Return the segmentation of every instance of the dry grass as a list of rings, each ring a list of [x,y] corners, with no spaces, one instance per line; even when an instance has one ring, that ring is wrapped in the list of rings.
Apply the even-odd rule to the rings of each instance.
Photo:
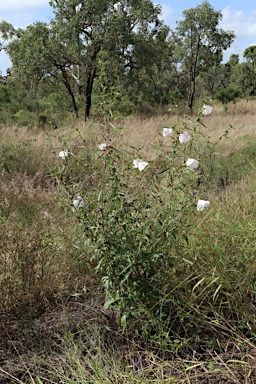
[[[59,350],[61,345],[62,354],[53,351],[43,354],[37,354],[30,352],[19,354],[14,361],[4,365],[0,369],[1,384],[13,383],[26,384],[38,383],[67,384],[76,382],[83,383],[128,383],[136,383],[147,384],[152,383],[201,384],[254,384],[256,379],[255,354],[248,353],[243,349],[231,344],[226,346],[226,351],[219,355],[208,349],[200,355],[194,352],[194,356],[189,355],[183,358],[170,357],[163,360],[149,350],[145,350],[137,344],[127,341],[119,334],[109,335],[108,339],[112,344],[113,348],[106,346],[106,339],[98,334],[98,330],[88,329],[88,324],[76,332],[77,337],[68,330],[63,337],[60,333],[54,335],[55,349]],[[87,344],[89,338],[92,344]]]
[[[188,130],[192,129],[195,122],[195,116],[189,116],[184,119],[184,115],[170,112],[157,117],[143,118],[135,117],[121,120],[121,119],[116,120],[113,124],[118,129],[113,131],[108,123],[100,123],[91,121],[86,124],[80,121],[73,123],[66,127],[58,128],[57,130],[37,131],[24,127],[19,128],[15,127],[2,128],[0,131],[0,139],[2,144],[6,144],[12,142],[30,142],[32,147],[38,149],[46,148],[55,151],[61,150],[66,142],[69,145],[87,145],[94,147],[104,140],[102,133],[114,132],[115,138],[113,142],[113,146],[131,145],[139,148],[143,147],[142,153],[149,154],[152,145],[158,139],[163,140],[161,136],[161,131],[163,127],[173,126],[182,132],[185,120]],[[202,121],[206,126],[206,128],[201,127],[203,132],[214,139],[218,139],[231,126],[234,128],[229,131],[229,142],[224,145],[231,148],[235,145],[236,149],[243,145],[243,139],[255,136],[256,110],[256,102],[253,100],[247,101],[243,100],[233,104],[229,104],[227,112],[221,104],[213,105],[213,112],[210,116],[203,117]]]
[[[181,114],[171,112],[164,115],[147,118],[141,118],[135,117],[114,122],[115,127],[122,127],[116,131],[110,130],[110,135],[113,140],[111,144],[120,150],[131,146],[137,148],[137,154],[149,161],[154,160],[155,156],[153,148],[154,144],[158,142],[172,145],[170,140],[162,137],[161,132],[164,127],[174,127],[177,132],[187,131],[190,132],[194,127],[196,123],[196,116],[185,116]],[[218,149],[223,154],[229,154],[235,148],[238,150],[248,143],[249,137],[255,137],[256,109],[256,103],[253,100],[249,101],[240,101],[235,104],[229,104],[227,112],[222,105],[213,105],[213,113],[202,118],[202,122],[205,126],[199,125],[202,134],[210,138],[210,142],[218,142]],[[100,132],[101,129],[105,134],[108,130],[108,126],[104,128],[96,124],[93,128],[87,126],[81,125],[79,129],[82,135],[92,139],[91,144],[97,147],[97,143],[104,141]],[[219,138],[224,135],[228,130],[228,140],[219,141]]]
[[[179,357],[170,352],[163,357],[158,355],[138,340],[131,338],[129,334],[122,334],[120,329],[116,324],[115,315],[111,312],[104,312],[91,301],[72,300],[68,305],[45,314],[40,319],[31,331],[33,338],[27,339],[26,334],[20,335],[20,339],[14,338],[11,332],[6,340],[8,347],[4,351],[0,349],[0,358],[4,361],[0,368],[0,384],[15,383],[23,384],[46,383],[59,384],[84,383],[134,383],[146,384],[152,383],[199,384],[254,384],[256,379],[256,349],[244,339],[231,340],[222,346],[222,352],[216,352],[211,348],[205,346],[200,352],[196,350],[185,352]],[[13,359],[4,359],[9,355]]]
[[[232,338],[223,345],[218,345],[218,353],[211,347],[205,345],[203,350],[193,350],[178,357],[171,353],[163,359],[144,344],[134,340],[133,335],[123,335],[112,313],[102,310],[104,296],[98,285],[93,272],[89,268],[90,249],[86,248],[82,230],[75,217],[67,208],[67,196],[54,184],[52,176],[61,162],[57,154],[65,147],[78,156],[82,153],[93,152],[98,156],[98,144],[112,137],[112,145],[121,150],[130,146],[138,147],[138,154],[148,160],[154,160],[154,142],[168,142],[160,135],[164,126],[174,126],[177,131],[192,129],[196,119],[170,113],[163,116],[146,118],[132,118],[114,121],[115,130],[110,124],[91,121],[86,124],[77,122],[56,130],[41,131],[13,127],[1,128],[0,133],[1,146],[15,147],[16,157],[13,161],[18,162],[20,153],[27,157],[24,173],[15,172],[8,174],[3,170],[0,179],[0,286],[1,291],[0,311],[2,343],[0,347],[0,383],[70,383],[77,382],[100,383],[157,383],[252,384],[256,382],[256,351],[254,342],[234,332]],[[252,100],[229,105],[227,111],[220,105],[213,105],[213,114],[202,119],[207,128],[201,127],[204,134],[216,140],[231,126],[227,140],[220,141],[219,150],[226,154],[245,145],[251,137],[255,137],[256,103]],[[226,234],[229,218],[246,223],[248,217],[252,218],[255,203],[254,184],[245,179],[220,191],[207,194],[217,215],[209,215],[216,232],[216,238],[207,220],[199,225],[206,230],[202,237],[207,243],[207,230],[213,234],[211,239],[214,251],[218,250],[217,229]],[[248,220],[248,239],[253,254],[253,222]],[[234,245],[242,255],[247,254],[246,239],[244,243]],[[15,146],[22,143],[30,149],[21,153]],[[235,236],[242,236],[238,230]],[[231,224],[229,230],[233,231]]]

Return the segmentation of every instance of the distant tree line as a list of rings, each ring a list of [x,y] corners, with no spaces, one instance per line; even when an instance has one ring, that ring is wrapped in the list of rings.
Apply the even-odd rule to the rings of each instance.
[[[223,64],[223,51],[230,47],[235,38],[233,31],[224,31],[219,26],[222,16],[221,12],[215,11],[208,1],[203,1],[202,4],[184,11],[182,20],[178,21],[176,29],[172,31],[161,19],[161,7],[153,4],[151,0],[51,0],[50,4],[54,12],[54,18],[48,23],[36,22],[23,29],[16,29],[6,21],[0,22],[0,41],[7,42],[6,49],[11,61],[11,66],[6,77],[0,83],[0,104],[1,114],[0,123],[14,122],[27,124],[33,116],[40,125],[72,115],[86,119],[109,110],[116,115],[143,114],[178,104],[186,106],[192,112],[196,102],[215,97],[223,103],[227,103],[239,97],[248,97],[255,94],[255,72],[256,46],[249,47],[244,51],[245,62],[239,64],[239,55],[232,55],[227,63]]]

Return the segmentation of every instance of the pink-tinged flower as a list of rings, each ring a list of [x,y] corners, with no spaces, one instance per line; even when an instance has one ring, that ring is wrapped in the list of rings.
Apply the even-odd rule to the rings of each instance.
[[[172,128],[170,127],[165,127],[167,128],[163,128],[162,132],[162,136],[164,137],[168,137],[172,132]]]
[[[186,132],[184,132],[179,135],[179,139],[180,143],[187,143],[191,138],[191,136]]]
[[[210,105],[205,105],[204,103],[203,108],[203,115],[208,115],[212,113],[212,107],[208,106]]]
[[[133,166],[134,164],[133,168],[138,168],[140,172],[141,171],[148,165],[148,164],[149,163],[140,159],[135,159],[133,162]]]
[[[84,205],[84,201],[82,197],[80,196],[78,196],[74,201],[73,199],[73,204],[75,208],[80,208],[84,207],[85,203]]]
[[[186,165],[189,170],[194,171],[192,170],[197,170],[199,168],[200,164],[198,161],[192,158],[188,158],[186,162]]]
[[[197,206],[197,210],[200,211],[202,211],[206,208],[210,206],[210,202],[208,201],[202,200],[198,200]]]
[[[98,149],[102,151],[106,150],[107,146],[107,144],[105,143],[101,143],[100,145],[99,143]]]
[[[64,160],[67,158],[68,158],[69,154],[70,153],[66,150],[61,150],[63,151],[60,151],[58,156]]]

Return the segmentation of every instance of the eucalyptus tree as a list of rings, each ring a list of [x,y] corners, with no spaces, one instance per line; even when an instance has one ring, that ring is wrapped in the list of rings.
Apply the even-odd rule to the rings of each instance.
[[[80,103],[84,104],[85,119],[90,116],[94,83],[99,72],[107,74],[108,79],[115,81],[122,76],[123,86],[133,72],[138,71],[143,67],[149,68],[160,61],[160,54],[165,52],[165,39],[168,33],[168,28],[158,19],[161,12],[160,6],[154,6],[151,0],[53,0],[49,2],[53,8],[55,16],[49,24],[38,22],[28,26],[25,30],[12,31],[12,39],[7,48],[12,64],[12,73],[24,86],[37,92],[43,83],[51,81],[56,83],[56,89],[61,84],[68,94],[72,103],[74,112],[78,116]],[[11,33],[12,29],[10,24],[6,29]],[[105,79],[101,78],[104,84]]]
[[[253,63],[255,63],[256,59],[256,46],[250,46],[244,50],[243,57],[247,59],[249,61]]]
[[[226,32],[219,27],[219,23],[222,19],[222,15],[220,11],[215,11],[208,1],[203,1],[202,4],[184,11],[183,14],[183,20],[178,22],[175,33],[179,42],[176,47],[176,54],[181,66],[181,73],[188,76],[188,83],[189,87],[188,92],[188,106],[192,112],[196,88],[196,79],[201,72],[207,72],[208,69],[221,63],[223,57],[222,53],[231,45],[235,37],[234,33],[231,30]]]
[[[30,25],[24,30],[21,29],[15,33],[15,37],[9,44],[7,48],[7,53],[9,54],[12,64],[12,71],[14,75],[17,75],[26,87],[32,86],[37,87],[41,79],[47,72],[49,65],[47,58],[45,56],[46,47],[48,47],[49,31],[46,23],[38,22],[37,23]]]
[[[162,26],[155,35],[155,31],[147,33],[147,35],[144,33],[136,36],[136,41],[130,53],[129,61],[122,78],[122,83],[124,88],[124,92],[139,108],[145,106],[147,109],[147,105],[153,106],[157,106],[161,104],[167,104],[171,101],[169,99],[170,87],[170,79],[171,63],[167,38],[169,33],[169,28],[165,26]]]
[[[2,49],[6,49],[9,40],[10,41],[12,39],[16,32],[15,28],[9,23],[7,21],[3,20],[0,24],[0,52]]]
[[[113,66],[121,68],[124,73],[131,71],[140,63],[137,54],[138,46],[146,46],[149,38],[154,38],[162,27],[159,17],[161,10],[159,6],[154,6],[150,0],[79,0],[52,0],[50,3],[54,10],[55,18],[51,21],[51,26],[62,43],[66,58],[69,63],[67,70],[76,81],[79,86],[79,91],[84,98],[85,102],[85,118],[89,117],[92,103],[92,98],[94,83],[96,77],[100,66],[107,65],[111,62]],[[149,54],[147,59],[150,60]]]
[[[239,54],[232,54],[229,59],[226,63],[219,63],[213,64],[207,71],[202,71],[199,76],[203,80],[202,84],[206,89],[209,93],[212,98],[215,96],[216,90],[220,95],[220,91],[222,88],[224,93],[226,93],[224,89],[230,86],[233,81],[235,83],[233,76],[234,70],[235,72],[235,68],[239,63]],[[234,93],[233,91],[232,89],[232,93]]]
[[[43,22],[37,22],[24,29],[20,29],[7,48],[7,53],[9,54],[12,64],[12,73],[15,78],[23,84],[26,88],[32,92],[38,93],[41,86],[43,87],[46,82],[55,81],[57,89],[61,83],[63,88],[67,90],[71,100],[74,112],[78,117],[78,108],[76,98],[76,86],[70,70],[74,62],[69,58],[69,48],[65,46],[52,26]]]
[[[5,52],[8,46],[8,45],[15,34],[16,32],[15,28],[9,23],[7,21],[3,20],[4,21],[0,22],[0,51],[1,53],[4,49]],[[6,74],[2,76],[2,69],[0,66],[0,80],[1,84],[5,85],[6,83],[7,78],[10,74],[9,69],[7,69]]]
[[[253,86],[254,84],[254,80],[252,76],[252,64],[246,61],[244,62],[239,63],[233,67],[232,72],[230,78],[230,84],[232,84],[236,86],[240,89],[240,93],[242,97],[248,98],[248,96],[252,95],[254,90]]]
[[[243,55],[243,56],[246,60],[251,66],[251,70],[249,75],[251,83],[251,94],[255,95],[256,92],[255,87],[255,72],[256,54],[256,46],[250,46],[244,50]]]

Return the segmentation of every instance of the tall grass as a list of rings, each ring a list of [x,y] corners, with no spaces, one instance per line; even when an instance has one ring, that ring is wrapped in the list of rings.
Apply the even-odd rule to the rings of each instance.
[[[51,131],[34,131],[13,128],[1,130],[0,161],[1,165],[0,188],[0,298],[1,333],[9,343],[25,334],[44,338],[41,352],[34,346],[32,355],[38,360],[38,352],[47,360],[37,368],[34,359],[19,360],[20,377],[8,360],[2,371],[3,377],[14,382],[130,382],[195,382],[212,374],[230,382],[249,382],[255,373],[253,362],[256,324],[255,317],[255,243],[254,235],[256,224],[254,168],[256,156],[251,118],[254,114],[253,104],[242,102],[225,111],[217,104],[212,115],[198,119],[169,114],[160,118],[121,120],[77,125]],[[68,327],[62,332],[54,327],[52,334],[45,336],[38,324],[46,313],[55,309],[56,317],[69,302],[76,302],[79,307],[89,302],[85,312],[97,309],[95,317],[97,325],[92,330],[90,318],[75,330]],[[185,165],[187,157],[197,158],[201,165],[199,170],[190,173]],[[210,200],[210,208],[201,212],[196,210],[197,199]],[[148,162],[148,166],[142,171],[133,168],[133,161],[136,157]],[[186,144],[179,144],[179,133],[188,131],[193,138]],[[72,201],[81,195],[86,205],[81,209],[75,208]],[[162,127],[173,126],[171,137],[162,138]],[[64,160],[58,157],[59,150],[69,150],[69,157]],[[117,344],[114,336],[105,343],[106,332],[119,334]],[[76,310],[78,323],[84,317],[83,310]],[[97,146],[104,141],[107,145],[106,151],[100,151]],[[97,323],[101,316],[110,322]],[[28,349],[34,344],[30,339]],[[135,349],[137,358],[132,357]]]

